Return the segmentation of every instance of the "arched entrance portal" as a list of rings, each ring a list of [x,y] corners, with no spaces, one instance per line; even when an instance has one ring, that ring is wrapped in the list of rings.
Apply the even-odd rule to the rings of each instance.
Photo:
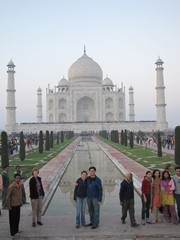
[[[77,118],[77,121],[83,121],[85,122],[90,121],[94,121],[96,120],[95,107],[94,101],[90,98],[86,96],[80,99],[79,100],[77,104],[77,110],[76,114]]]

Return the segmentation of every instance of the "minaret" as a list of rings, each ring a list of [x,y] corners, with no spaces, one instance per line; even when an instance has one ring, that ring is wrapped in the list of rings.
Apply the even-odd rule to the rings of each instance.
[[[157,67],[156,68],[157,73],[156,78],[156,114],[157,130],[166,130],[168,127],[168,125],[166,121],[166,112],[165,95],[165,88],[164,84],[163,69],[164,71],[163,64],[164,63],[159,57],[158,59],[155,64],[156,64]]]
[[[130,85],[129,92],[129,121],[135,121],[135,117],[134,104],[134,96],[133,93],[134,95],[133,89],[132,85],[131,87]]]
[[[8,63],[7,68],[8,66],[7,74],[8,72],[8,76],[7,91],[6,89],[7,95],[7,99],[6,114],[7,112],[6,119],[6,124],[5,128],[8,134],[9,133],[16,132],[16,126],[17,128],[16,119],[16,113],[15,98],[15,94],[16,90],[15,89],[14,76],[15,72],[14,70],[15,66],[12,60]]]
[[[42,115],[42,91],[40,87],[37,89],[37,123],[42,123],[43,116]]]

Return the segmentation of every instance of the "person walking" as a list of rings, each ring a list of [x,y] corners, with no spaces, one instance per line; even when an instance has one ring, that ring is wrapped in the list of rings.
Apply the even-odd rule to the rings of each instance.
[[[39,170],[36,168],[35,167],[32,171],[32,176],[29,182],[30,197],[31,201],[32,211],[32,227],[35,227],[36,225],[36,217],[37,219],[37,224],[41,226],[43,224],[41,221],[42,210],[42,206],[44,195],[44,191],[41,179],[38,175],[39,174]]]
[[[92,229],[96,229],[99,225],[100,211],[100,205],[102,201],[102,194],[103,190],[102,188],[101,179],[100,178],[96,176],[96,168],[93,166],[92,165],[89,169],[89,175],[87,178],[87,203],[89,211],[90,217],[90,223],[86,225],[89,226],[91,226]]]
[[[176,166],[175,169],[175,176],[173,176],[173,179],[175,183],[175,187],[174,196],[176,201],[177,207],[177,211],[178,215],[177,213],[179,219],[178,221],[180,224],[180,166]]]
[[[141,187],[142,195],[142,225],[145,225],[147,223],[151,223],[151,221],[149,219],[150,215],[151,199],[151,193],[152,177],[152,173],[149,169],[149,171],[147,171],[145,176],[142,182],[142,189]]]
[[[2,180],[3,184],[2,195],[2,209],[7,209],[6,201],[8,188],[9,186],[9,181],[10,183],[9,178],[9,173],[8,175],[9,170],[9,166],[5,166],[2,173]]]
[[[166,170],[164,170],[162,174],[161,188],[162,194],[162,201],[163,211],[164,217],[166,222],[170,222],[170,217],[172,217],[174,224],[178,224],[177,217],[175,209],[174,193],[175,187],[174,180],[171,178],[170,173]]]
[[[77,209],[76,214],[76,228],[79,228],[81,222],[82,226],[86,226],[85,215],[85,211],[87,199],[87,183],[86,179],[87,175],[87,171],[83,170],[81,173],[81,177],[77,179],[75,188],[74,193],[74,199],[76,202]]]
[[[136,223],[136,222],[134,214],[135,214],[134,201],[134,192],[133,177],[132,173],[128,173],[125,175],[125,179],[121,182],[120,187],[119,195],[120,203],[121,207],[122,205],[122,215],[121,219],[123,224],[125,224],[125,220],[127,216],[127,212],[129,211],[130,220],[131,224],[131,227],[136,227],[140,225]]]
[[[161,174],[159,170],[157,169],[155,169],[152,174],[152,205],[153,219],[153,223],[156,223],[161,220],[159,219],[158,218],[159,209],[161,206]]]
[[[21,178],[20,174],[15,174],[14,177],[14,181],[13,183],[9,185],[7,193],[6,204],[9,211],[9,221],[11,237],[20,232],[19,230],[20,216],[20,208],[22,205],[22,187],[20,182]]]

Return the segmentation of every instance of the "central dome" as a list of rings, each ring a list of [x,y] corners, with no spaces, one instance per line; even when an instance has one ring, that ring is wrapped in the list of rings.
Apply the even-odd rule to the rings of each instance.
[[[100,66],[91,58],[87,56],[85,52],[84,51],[84,55],[81,57],[75,62],[70,66],[68,73],[69,82],[72,83],[86,83],[84,84],[93,83],[102,83],[102,70]]]

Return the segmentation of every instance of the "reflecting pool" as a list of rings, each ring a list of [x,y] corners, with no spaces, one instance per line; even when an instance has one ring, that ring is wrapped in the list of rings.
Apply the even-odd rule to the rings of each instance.
[[[96,170],[96,175],[101,178],[103,189],[103,200],[101,208],[101,214],[114,214],[112,215],[120,214],[119,193],[119,184],[123,177],[118,169],[114,165],[111,161],[101,149],[92,139],[88,139],[84,138],[80,142],[76,151],[68,167],[60,181],[57,189],[45,214],[46,216],[51,215],[75,215],[76,211],[76,203],[73,199],[74,195],[75,182],[80,176],[82,170],[86,170],[88,172],[89,166],[95,166],[97,171]],[[136,200],[137,198],[136,204],[140,204],[140,198],[135,194]]]

